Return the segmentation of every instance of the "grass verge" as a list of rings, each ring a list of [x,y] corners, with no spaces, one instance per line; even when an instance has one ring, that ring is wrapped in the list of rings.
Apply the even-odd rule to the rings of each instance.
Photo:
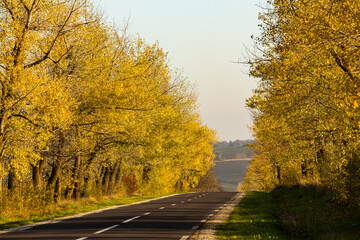
[[[25,225],[53,219],[63,217],[69,216],[77,214],[105,208],[112,206],[123,205],[141,201],[155,198],[165,196],[171,194],[164,194],[162,195],[140,196],[123,197],[122,195],[116,196],[97,198],[91,198],[83,199],[78,201],[66,200],[58,204],[53,204],[49,205],[45,208],[37,211],[17,212],[0,217],[0,230],[2,230]]]
[[[296,240],[300,239],[323,240],[356,240],[360,239],[360,210],[351,208],[344,203],[336,202],[331,192],[327,191],[316,186],[295,186],[291,187],[280,187],[274,190],[270,193],[256,192],[248,192],[233,211],[226,223],[220,226],[217,233],[219,239],[291,239]]]
[[[276,219],[273,215],[276,209],[275,204],[271,202],[271,197],[269,194],[261,192],[248,192],[242,199],[238,205],[230,215],[229,218],[225,224],[219,226],[217,234],[219,239],[244,239],[248,240],[257,239],[286,239],[284,236]]]

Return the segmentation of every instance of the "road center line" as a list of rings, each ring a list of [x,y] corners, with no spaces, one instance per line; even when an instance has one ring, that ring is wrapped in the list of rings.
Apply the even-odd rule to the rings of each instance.
[[[208,220],[204,219],[200,221],[203,223],[207,221]]]
[[[177,204],[172,204],[172,206],[175,206]]]
[[[165,208],[166,207],[160,207],[159,209],[161,210]]]
[[[103,229],[94,233],[95,234],[99,234],[112,229],[117,227],[120,225],[114,225],[105,229]]]
[[[140,216],[135,216],[137,217],[134,217],[130,219],[124,221],[121,223],[127,223],[134,220],[138,218],[140,218]]]
[[[195,230],[199,228],[199,226],[196,226],[192,227],[192,230]]]
[[[76,239],[77,240],[84,240],[88,238],[89,237],[84,237]]]
[[[148,212],[146,213],[142,214],[144,215],[148,215],[152,213]]]
[[[180,202],[183,203],[184,203],[184,201]]]
[[[189,236],[184,236],[179,240],[185,240],[189,238]]]

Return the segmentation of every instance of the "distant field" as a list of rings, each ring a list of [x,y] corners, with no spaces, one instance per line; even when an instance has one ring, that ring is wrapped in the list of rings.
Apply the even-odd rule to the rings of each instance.
[[[215,159],[215,160],[232,159],[236,159],[253,158],[253,151],[245,146],[240,146],[240,147],[220,148],[218,148],[214,149]]]
[[[246,170],[249,164],[250,160],[248,159],[232,159],[234,160],[216,161],[215,162],[216,166],[215,164],[214,170],[217,178],[221,186],[224,191],[228,191],[230,192],[237,191],[237,186],[239,182],[243,181],[244,178],[246,173]]]

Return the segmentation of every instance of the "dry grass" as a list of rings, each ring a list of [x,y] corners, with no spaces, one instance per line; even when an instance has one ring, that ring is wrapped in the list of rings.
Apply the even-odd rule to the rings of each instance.
[[[123,194],[101,197],[93,197],[83,198],[79,200],[63,200],[56,203],[52,202],[47,199],[46,194],[42,195],[30,194],[29,190],[27,195],[11,194],[13,195],[6,194],[2,194],[0,199],[2,203],[0,206],[0,230],[11,228],[57,218],[78,214],[112,206],[128,204],[157,197],[163,196],[165,195],[141,196],[134,196],[128,197]]]

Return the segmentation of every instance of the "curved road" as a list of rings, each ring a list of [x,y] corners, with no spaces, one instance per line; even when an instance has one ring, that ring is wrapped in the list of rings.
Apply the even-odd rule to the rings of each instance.
[[[225,205],[235,197],[238,193],[221,192],[217,193],[191,193],[181,194],[160,199],[157,199],[142,203],[118,207],[64,220],[55,221],[51,224],[46,224],[34,226],[30,228],[22,228],[16,231],[0,234],[0,239],[15,239],[58,240],[62,239],[67,240],[104,239],[108,240],[115,239],[178,239],[183,240],[187,239],[208,219],[214,215]]]

